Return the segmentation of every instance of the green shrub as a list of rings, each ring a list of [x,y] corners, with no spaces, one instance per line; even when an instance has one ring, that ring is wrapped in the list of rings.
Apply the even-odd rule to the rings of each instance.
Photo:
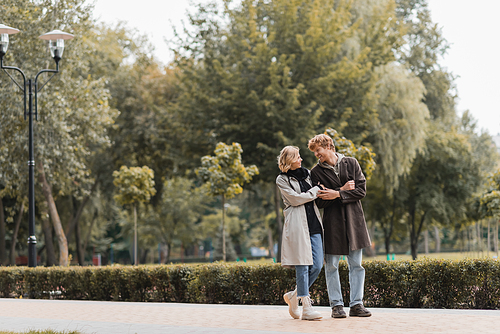
[[[270,305],[285,304],[281,296],[295,287],[295,270],[283,268],[278,264],[263,264],[259,265],[215,263],[200,265],[114,266],[100,267],[53,267],[49,268],[5,267],[0,268],[0,298],[24,297],[46,299],[96,300],[111,301],[206,303],[246,304],[263,304]],[[463,260],[459,261],[426,259],[415,261],[370,261],[363,264],[366,271],[364,302],[367,307],[457,308],[500,309],[500,263],[493,260]],[[324,269],[310,290],[312,299],[319,305],[329,305]],[[348,306],[349,298],[348,268],[345,260],[340,262],[339,269],[344,301]]]

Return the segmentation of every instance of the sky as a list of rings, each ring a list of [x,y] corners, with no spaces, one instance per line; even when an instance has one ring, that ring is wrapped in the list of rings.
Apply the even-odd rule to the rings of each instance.
[[[478,130],[487,132],[492,135],[500,135],[500,44],[498,38],[500,31],[500,21],[498,17],[500,6],[500,0],[428,0],[432,19],[441,29],[450,47],[444,58],[439,63],[454,75],[458,98],[457,110],[460,115],[468,109],[477,121]],[[173,39],[172,26],[182,29],[182,21],[186,22],[186,10],[194,11],[188,0],[95,0],[94,17],[109,24],[125,20],[130,28],[136,28],[139,32],[148,36],[155,49],[155,56],[166,65],[173,57],[164,39]],[[207,0],[193,0],[194,4]]]

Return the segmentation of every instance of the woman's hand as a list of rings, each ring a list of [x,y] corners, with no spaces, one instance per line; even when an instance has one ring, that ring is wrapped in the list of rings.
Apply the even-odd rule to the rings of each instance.
[[[332,200],[337,198],[340,197],[340,193],[339,192],[332,189],[323,189],[325,190],[320,190],[318,193],[318,198],[325,200]]]

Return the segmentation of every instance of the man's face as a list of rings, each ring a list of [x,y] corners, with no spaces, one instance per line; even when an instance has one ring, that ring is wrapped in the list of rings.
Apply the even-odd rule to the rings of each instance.
[[[317,146],[314,151],[314,154],[319,161],[323,163],[324,162],[330,158],[333,152],[331,149],[329,149],[319,146]]]

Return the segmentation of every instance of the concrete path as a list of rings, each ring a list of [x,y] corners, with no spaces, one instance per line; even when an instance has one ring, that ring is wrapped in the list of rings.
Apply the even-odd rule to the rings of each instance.
[[[315,307],[324,317],[319,321],[307,321],[295,320],[290,317],[286,306],[221,305],[160,303],[140,303],[52,300],[0,299],[0,329],[21,332],[30,329],[52,329],[62,331],[77,330],[84,333],[113,334],[198,333],[232,333],[255,334],[292,333],[391,333],[500,333],[500,310],[445,310],[423,309],[370,309],[373,314],[371,318],[356,318],[336,319],[330,318],[330,307]]]

